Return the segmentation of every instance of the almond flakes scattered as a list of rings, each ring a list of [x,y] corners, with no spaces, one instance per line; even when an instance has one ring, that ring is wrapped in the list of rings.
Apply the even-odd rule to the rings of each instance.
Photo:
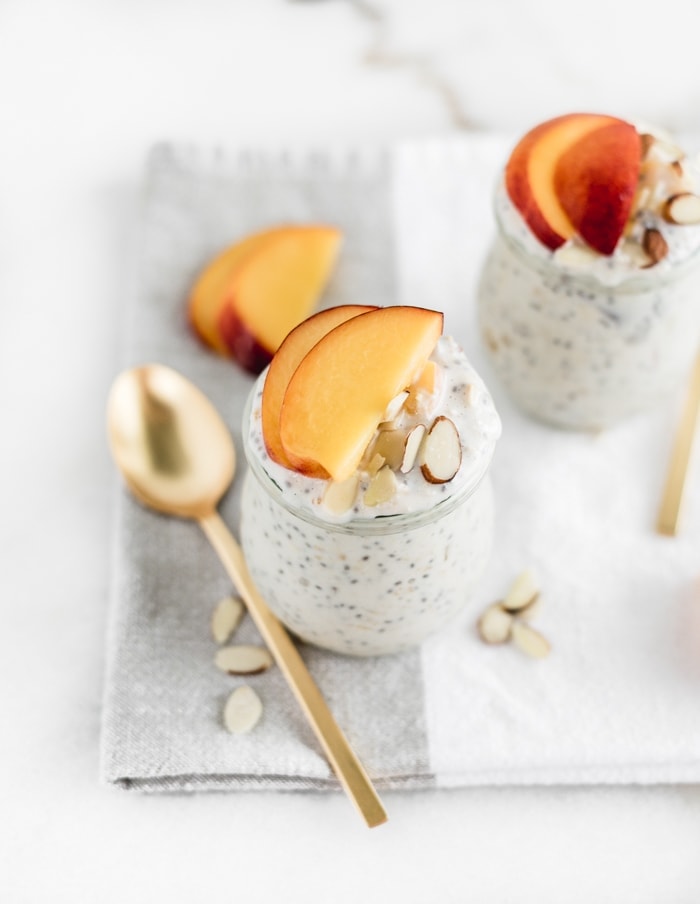
[[[244,603],[237,597],[227,596],[219,601],[213,612],[210,625],[212,637],[217,644],[226,643],[238,627],[245,611]]]
[[[487,644],[502,644],[511,640],[523,653],[533,658],[544,658],[552,651],[549,641],[529,623],[540,606],[540,593],[535,578],[533,570],[528,568],[513,581],[504,600],[493,603],[484,610],[477,623],[477,630],[481,639]]]
[[[261,718],[263,710],[262,702],[254,690],[248,686],[241,686],[231,693],[225,705],[223,715],[224,725],[229,732],[237,734],[247,733],[252,730]]]
[[[530,606],[535,600],[539,594],[536,580],[533,569],[528,568],[519,575],[514,581],[508,591],[503,601],[503,607],[508,611],[512,613],[516,613]]]
[[[513,616],[499,603],[492,603],[483,613],[478,621],[477,628],[480,636],[487,644],[497,644],[504,643],[510,639],[513,621]]]
[[[516,619],[513,622],[511,634],[513,643],[523,652],[533,658],[546,658],[551,651],[551,647],[547,639],[530,625]]]
[[[218,651],[215,657],[215,663],[218,668],[231,675],[250,675],[259,674],[270,668],[273,663],[272,656],[266,648],[252,645],[236,645],[222,648]]]

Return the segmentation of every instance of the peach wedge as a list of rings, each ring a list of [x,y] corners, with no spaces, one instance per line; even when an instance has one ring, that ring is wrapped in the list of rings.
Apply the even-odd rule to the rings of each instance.
[[[232,275],[242,260],[267,241],[275,230],[268,231],[252,235],[226,248],[209,261],[199,274],[190,292],[187,308],[190,325],[202,341],[209,347],[218,353],[225,356],[229,354],[228,348],[221,335],[219,328],[220,313],[225,300],[227,287]]]
[[[554,118],[539,125],[526,134],[518,143],[512,152],[506,166],[506,189],[513,203],[537,238],[550,250],[555,250],[576,233],[576,228],[563,207],[555,190],[554,173],[559,159],[566,151],[591,132],[604,126],[620,121],[612,117],[598,114],[574,113]]]
[[[320,468],[335,481],[347,479],[356,469],[390,401],[417,378],[434,348],[443,329],[443,315],[438,312],[415,307],[397,306],[377,309],[352,318],[331,330],[307,353],[292,376],[284,396],[280,420],[280,437],[285,454],[295,469],[303,473],[318,474]]]
[[[557,162],[554,172],[554,188],[563,209],[578,233],[587,244],[602,255],[612,254],[625,229],[632,207],[640,173],[642,148],[640,135],[631,124],[618,120],[588,133],[564,152]]]
[[[268,239],[243,258],[230,276],[219,316],[219,332],[230,355],[251,373],[259,373],[269,362],[289,332],[309,315],[317,304],[328,282],[338,254],[341,237],[339,230],[328,225],[288,226],[275,230]]]
[[[288,334],[273,358],[265,378],[262,397],[261,413],[263,437],[268,454],[276,462],[291,469],[292,466],[284,451],[280,436],[280,417],[285,393],[292,375],[311,348],[331,330],[350,319],[375,308],[359,305],[343,305],[320,311],[306,319]],[[318,476],[327,476],[321,472]]]

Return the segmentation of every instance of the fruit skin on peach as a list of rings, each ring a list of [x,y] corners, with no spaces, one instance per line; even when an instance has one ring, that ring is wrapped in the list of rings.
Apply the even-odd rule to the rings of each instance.
[[[560,157],[587,134],[609,124],[622,121],[607,115],[584,113],[572,113],[550,119],[531,130],[520,140],[512,151],[506,166],[505,177],[506,190],[512,202],[536,237],[553,252],[576,233],[576,229],[561,203],[554,186],[554,172]]]
[[[268,364],[288,333],[308,316],[317,304],[332,273],[340,247],[341,233],[336,227],[322,225],[296,225],[275,230],[235,267],[229,278],[219,315],[218,326],[222,340],[230,355],[242,366],[253,374],[258,374]]]
[[[261,407],[261,423],[263,438],[269,456],[278,463],[292,470],[292,465],[284,451],[280,436],[280,419],[284,396],[291,378],[298,366],[311,348],[334,328],[352,318],[375,309],[375,306],[351,305],[342,305],[317,312],[306,319],[288,334],[273,358],[265,378],[263,389]],[[325,478],[329,476],[322,468],[314,476]]]
[[[187,313],[190,326],[202,341],[210,348],[222,356],[229,356],[230,352],[220,333],[219,325],[220,313],[226,297],[227,286],[232,274],[243,259],[266,241],[275,230],[268,230],[247,237],[226,248],[209,261],[199,273],[191,289],[187,305]]]
[[[222,307],[219,314],[218,327],[225,349],[225,353],[236,361],[246,370],[255,375],[259,374],[271,362],[274,352],[261,343],[252,331],[249,325],[240,315],[236,307],[229,303],[225,303]]]
[[[604,256],[613,253],[623,233],[631,212],[639,177],[642,154],[642,139],[633,125],[619,120],[590,132],[566,150],[559,158],[554,173],[554,187],[563,208],[578,233],[588,245]]]
[[[355,471],[390,401],[412,383],[425,365],[442,332],[443,314],[418,307],[397,306],[379,309],[354,317],[330,331],[307,353],[292,376],[284,396],[280,421],[280,435],[285,454],[295,469],[303,473],[313,473],[320,467],[335,481],[345,480]]]

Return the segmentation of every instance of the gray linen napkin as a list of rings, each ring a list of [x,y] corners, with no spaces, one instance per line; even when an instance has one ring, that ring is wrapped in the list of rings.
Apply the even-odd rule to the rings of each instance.
[[[484,784],[700,781],[700,601],[697,552],[700,542],[700,481],[690,481],[682,531],[674,540],[654,534],[653,525],[681,397],[619,427],[596,435],[553,430],[522,416],[500,387],[479,339],[474,299],[480,263],[493,234],[490,192],[509,145],[504,136],[472,135],[401,145],[385,157],[273,159],[161,147],[149,159],[139,291],[131,312],[127,364],[159,360],[180,369],[207,393],[227,420],[240,446],[239,420],[251,379],[197,345],[184,319],[186,294],[198,270],[212,254],[248,231],[285,220],[337,222],[346,236],[337,276],[324,301],[328,305],[349,302],[414,304],[445,311],[445,330],[457,338],[492,390],[504,427],[492,468],[496,507],[496,538],[491,562],[475,598],[452,626],[407,655],[362,661],[303,648],[304,656],[339,721],[380,788],[449,787]],[[320,749],[276,668],[254,680],[266,706],[263,722],[242,739],[226,734],[219,714],[235,681],[216,670],[208,617],[217,599],[230,590],[222,569],[197,526],[160,517],[142,509],[120,490],[117,517],[112,626],[104,717],[103,776],[121,786],[152,790],[214,788],[338,788]],[[474,626],[482,607],[503,594],[509,581],[528,564],[539,574],[544,606],[536,624],[554,644],[546,661],[532,661],[513,648],[480,644]],[[237,529],[239,478],[221,510],[230,527]],[[239,637],[255,640],[254,626],[247,620]],[[696,444],[691,474],[700,472],[700,444]]]
[[[215,645],[208,630],[211,612],[218,599],[233,589],[197,524],[162,517],[139,506],[120,485],[118,492],[108,664],[103,721],[102,778],[123,787],[152,791],[247,788],[334,789],[338,784],[278,669],[249,679],[264,701],[264,718],[249,736],[232,736],[224,730],[220,716],[227,696],[241,680],[224,675],[214,666]],[[328,222],[341,226],[345,240],[336,276],[324,298],[324,306],[356,302],[381,305],[396,301],[391,221],[391,191],[388,160],[378,155],[352,155],[341,161],[319,153],[298,160],[161,145],[154,149],[147,163],[138,288],[129,316],[124,367],[156,361],[172,366],[196,383],[211,399],[231,428],[239,454],[239,471],[233,488],[223,501],[220,513],[236,532],[243,470],[240,424],[244,402],[253,381],[230,362],[211,354],[196,341],[186,321],[186,297],[196,274],[212,255],[251,231],[282,222]],[[331,708],[379,788],[431,786],[419,652],[367,660],[346,658],[303,646],[302,653]],[[246,618],[235,639],[241,642],[260,642],[253,624]]]

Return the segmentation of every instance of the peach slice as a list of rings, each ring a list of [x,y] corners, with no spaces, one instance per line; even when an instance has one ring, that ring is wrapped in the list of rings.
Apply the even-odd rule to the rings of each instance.
[[[561,154],[554,169],[554,188],[563,209],[578,233],[590,247],[604,255],[612,254],[623,233],[632,208],[640,172],[642,145],[640,136],[632,124],[616,121],[591,131]]]
[[[303,473],[315,473],[321,468],[336,481],[347,479],[356,469],[383,416],[389,402],[413,382],[424,366],[442,332],[443,314],[418,307],[397,306],[377,309],[353,318],[338,326],[321,339],[306,355],[292,376],[283,400],[280,423],[280,436],[285,453],[295,469]]]
[[[268,364],[288,333],[311,313],[327,283],[338,254],[341,236],[340,231],[334,227],[318,225],[306,226],[299,225],[277,230],[242,260],[231,275],[226,291],[226,297],[219,314],[219,332],[230,354],[245,368],[253,373],[258,373]]]
[[[271,234],[279,230],[268,230],[248,237],[228,247],[214,257],[200,272],[191,290],[187,306],[188,319],[192,328],[206,345],[223,356],[229,355],[228,347],[221,336],[219,325],[220,312],[226,296],[226,289],[232,274],[243,259],[268,240]]]
[[[286,455],[280,438],[280,418],[284,396],[293,373],[306,355],[316,343],[337,326],[352,318],[375,309],[374,307],[358,305],[345,305],[323,310],[309,317],[291,331],[284,340],[273,358],[265,378],[262,397],[261,415],[263,439],[268,453],[273,460],[286,467],[292,469],[292,465]],[[322,471],[318,476],[327,477]]]
[[[506,166],[505,178],[508,195],[536,237],[550,250],[555,250],[575,234],[576,229],[562,205],[554,187],[554,170],[562,154],[589,133],[606,125],[622,121],[610,116],[597,114],[575,113],[554,118],[539,125],[526,134],[518,143],[512,152]]]

